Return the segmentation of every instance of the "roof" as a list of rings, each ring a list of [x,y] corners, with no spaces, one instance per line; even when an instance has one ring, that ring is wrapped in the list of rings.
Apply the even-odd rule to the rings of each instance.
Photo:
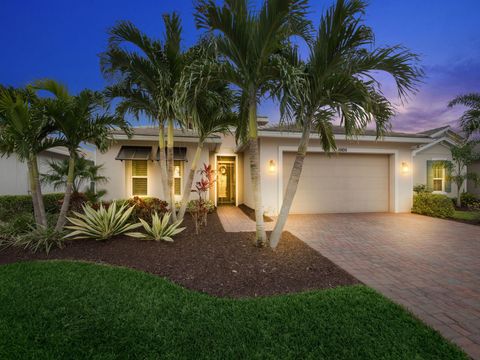
[[[275,124],[268,126],[262,127],[258,130],[266,131],[279,132],[283,132],[300,133],[302,129],[295,125],[281,125]],[[429,136],[422,133],[412,133],[402,132],[390,131],[385,134],[385,136],[392,137],[417,138],[424,138]],[[333,125],[333,133],[336,135],[345,135],[345,130],[343,126]],[[372,129],[366,129],[357,135],[375,136],[377,135],[376,130]]]
[[[419,134],[430,136],[435,134],[439,132],[441,132],[450,128],[450,126],[448,125],[440,127],[439,127],[423,131],[418,133]]]

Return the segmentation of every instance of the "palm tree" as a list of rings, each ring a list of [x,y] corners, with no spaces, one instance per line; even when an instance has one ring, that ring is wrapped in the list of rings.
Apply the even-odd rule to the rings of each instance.
[[[35,220],[38,228],[47,227],[47,221],[41,188],[39,178],[37,155],[41,152],[52,147],[63,144],[57,139],[49,136],[54,130],[54,125],[45,115],[44,104],[35,94],[30,88],[25,89],[0,89],[0,154],[8,156],[14,154],[22,161],[27,163],[30,191],[32,198]]]
[[[104,183],[108,181],[107,177],[100,175],[100,171],[103,169],[103,165],[95,165],[93,162],[82,157],[78,157],[75,161],[74,174],[72,189],[74,193],[79,191],[92,183],[98,184],[99,183]],[[41,181],[44,183],[51,184],[55,190],[65,188],[67,182],[69,167],[69,159],[58,161],[49,161],[48,163],[49,169],[47,173],[41,174]]]
[[[129,124],[122,118],[110,115],[103,94],[88,90],[84,90],[75,96],[70,95],[66,87],[53,80],[42,80],[35,83],[35,89],[46,91],[53,95],[54,99],[44,99],[48,102],[47,112],[55,124],[59,138],[63,141],[69,152],[69,162],[65,193],[63,202],[55,229],[57,231],[61,231],[65,224],[70,202],[75,176],[75,164],[78,158],[82,143],[88,142],[94,144],[101,151],[107,150],[111,142],[111,130],[120,128],[129,134]]]
[[[185,54],[181,48],[181,35],[182,29],[180,19],[177,13],[163,15],[165,30],[164,41],[152,40],[131,23],[123,20],[110,30],[109,46],[106,52],[102,54],[101,66],[103,72],[106,76],[116,80],[115,84],[109,87],[107,91],[110,97],[118,97],[122,99],[116,110],[121,114],[132,113],[138,119],[141,114],[145,115],[152,121],[159,125],[160,163],[164,196],[168,198],[172,212],[172,221],[176,220],[173,182],[174,164],[173,158],[174,136],[174,123],[177,118],[176,107],[175,90],[180,79],[185,65]],[[165,122],[167,126],[167,161],[165,165]],[[132,45],[141,52],[133,52],[120,46]]]
[[[480,133],[480,93],[469,93],[471,94],[462,95],[457,97],[450,102],[448,106],[451,107],[458,105],[462,105],[468,108],[463,114],[460,118],[460,125],[462,129],[467,135],[469,137],[475,133]]]
[[[336,4],[330,7],[322,17],[316,38],[310,45],[310,54],[306,64],[301,64],[293,52],[291,57],[296,65],[302,69],[306,81],[300,89],[280,88],[283,98],[285,119],[295,118],[296,125],[302,129],[302,135],[283,200],[282,207],[270,239],[271,248],[275,248],[279,241],[284,227],[296,192],[308,146],[311,130],[318,131],[321,145],[327,153],[336,149],[335,140],[332,129],[332,120],[339,118],[347,137],[352,137],[362,132],[369,123],[374,122],[379,139],[389,128],[389,120],[394,114],[394,107],[382,94],[375,76],[379,72],[390,74],[396,82],[399,97],[403,99],[410,93],[415,92],[417,84],[422,75],[422,70],[416,66],[418,56],[399,46],[375,48],[373,31],[362,22],[366,4],[363,0],[337,0]]]
[[[224,134],[230,131],[230,127],[236,125],[237,117],[231,110],[234,104],[234,98],[233,93],[224,82],[213,81],[209,83],[200,91],[194,85],[185,89],[183,94],[178,96],[183,107],[184,115],[183,114],[184,123],[197,132],[199,139],[195,155],[191,164],[189,175],[185,183],[183,195],[178,215],[178,219],[183,219],[186,210],[192,187],[194,176],[197,169],[199,159],[206,139],[213,134],[223,133]]]
[[[205,29],[215,36],[216,43],[222,62],[218,69],[218,76],[241,90],[240,118],[237,127],[237,137],[248,143],[249,149],[252,185],[255,202],[256,228],[256,242],[258,246],[266,246],[267,240],[263,219],[263,207],[261,193],[261,186],[257,129],[257,105],[260,99],[267,94],[272,85],[280,76],[283,62],[278,61],[277,53],[288,39],[296,34],[307,38],[310,28],[310,23],[304,18],[307,11],[307,0],[265,0],[259,11],[251,8],[249,0],[226,0],[222,6],[217,6],[215,0],[197,0],[195,16],[197,27]]]

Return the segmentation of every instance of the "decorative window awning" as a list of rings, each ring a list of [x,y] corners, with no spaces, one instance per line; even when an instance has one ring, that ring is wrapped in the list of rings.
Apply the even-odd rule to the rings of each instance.
[[[174,160],[177,161],[188,161],[186,156],[187,150],[187,148],[185,147],[174,147]],[[156,160],[159,161],[160,159],[160,148],[158,148],[156,156]],[[167,151],[165,148],[165,152]]]
[[[132,146],[122,146],[120,150],[115,159],[123,161],[124,160],[152,160],[152,147]]]

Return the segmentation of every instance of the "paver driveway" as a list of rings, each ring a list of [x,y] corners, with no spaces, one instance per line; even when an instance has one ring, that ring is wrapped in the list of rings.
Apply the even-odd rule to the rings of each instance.
[[[410,214],[326,214],[324,215],[293,215],[288,219],[288,230],[365,283],[381,292],[393,300],[407,307],[420,318],[442,333],[447,338],[458,344],[472,357],[480,360],[480,227],[451,221]]]

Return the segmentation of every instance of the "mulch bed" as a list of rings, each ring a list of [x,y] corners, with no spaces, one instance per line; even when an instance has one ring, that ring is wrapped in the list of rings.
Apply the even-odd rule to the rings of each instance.
[[[209,215],[207,228],[202,229],[201,234],[195,235],[190,217],[186,216],[185,225],[189,228],[176,237],[174,243],[143,241],[126,237],[119,237],[103,242],[91,240],[78,240],[69,242],[64,249],[53,249],[48,256],[43,253],[34,254],[17,248],[10,248],[0,252],[0,264],[29,260],[59,259],[82,260],[129,267],[161,276],[188,288],[217,296],[234,297],[254,297],[336,287],[346,285],[360,284],[358,280],[288,232],[285,232],[276,251],[266,248],[260,249],[254,246],[254,233],[225,233],[216,213]]]
[[[255,210],[249,207],[244,204],[242,204],[238,206],[242,212],[246,214],[251,220],[256,221],[255,216]],[[265,215],[263,216],[264,222],[273,222],[273,219]]]

